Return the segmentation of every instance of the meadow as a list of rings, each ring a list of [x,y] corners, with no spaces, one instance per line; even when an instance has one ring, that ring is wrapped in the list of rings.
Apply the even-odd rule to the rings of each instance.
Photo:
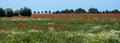
[[[1,17],[0,20],[0,43],[120,43],[120,14],[89,14],[85,13],[87,14],[34,14],[30,17]]]

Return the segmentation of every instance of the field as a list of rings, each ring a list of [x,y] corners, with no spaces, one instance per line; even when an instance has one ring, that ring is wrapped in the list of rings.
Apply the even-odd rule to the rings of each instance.
[[[85,13],[87,14],[34,14],[30,17],[1,17],[0,20],[0,43],[120,43],[120,14],[89,14]]]

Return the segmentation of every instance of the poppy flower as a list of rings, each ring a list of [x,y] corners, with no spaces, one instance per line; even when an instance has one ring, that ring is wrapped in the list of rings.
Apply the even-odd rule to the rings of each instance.
[[[4,31],[0,29],[0,32],[2,32]]]

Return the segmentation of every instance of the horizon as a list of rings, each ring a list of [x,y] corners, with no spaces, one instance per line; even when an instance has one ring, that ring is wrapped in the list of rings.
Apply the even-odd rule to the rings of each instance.
[[[107,10],[112,10],[116,9],[120,10],[120,6],[119,5],[120,3],[119,2],[120,0],[115,1],[113,0],[0,0],[0,4],[1,6],[0,7],[5,8],[12,8],[14,10],[19,9],[23,7],[27,7],[32,9],[32,11],[40,11],[49,10],[54,11],[58,10],[71,9],[83,8],[83,10],[84,8],[87,12],[89,8],[96,8],[100,11]]]

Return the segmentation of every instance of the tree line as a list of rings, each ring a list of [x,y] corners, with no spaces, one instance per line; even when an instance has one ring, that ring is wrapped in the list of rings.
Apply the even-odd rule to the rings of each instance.
[[[70,9],[60,10],[62,11],[58,10],[53,12],[49,10],[48,12],[47,10],[43,11],[39,12],[41,11],[35,11],[32,13],[37,14],[63,14],[76,13],[120,13],[120,11],[117,9],[115,9],[111,11],[107,10],[103,11],[100,11],[96,8],[89,8],[87,12],[85,9],[79,8],[77,9]]]
[[[103,11],[100,11],[96,8],[89,8],[87,12],[85,9],[79,8],[74,10],[73,9],[69,9],[61,10],[62,11],[56,10],[58,11],[53,12],[53,14],[62,14],[69,13],[67,14],[72,13],[120,13],[120,11],[117,9],[112,10],[112,11],[107,10]]]
[[[100,11],[96,8],[89,8],[87,12],[86,10],[81,8],[75,9],[70,9],[60,10],[62,11],[58,10],[53,12],[49,10],[48,12],[47,10],[43,11],[39,12],[41,11],[35,11],[32,13],[32,10],[31,9],[27,7],[22,7],[24,8],[20,8],[19,10],[12,11],[14,10],[11,8],[5,8],[7,9],[0,8],[0,17],[6,17],[19,16],[28,16],[29,17],[33,14],[64,14],[75,13],[120,13],[120,11],[117,9],[115,9],[111,11],[107,10],[103,11]]]
[[[21,10],[15,10],[14,12],[12,8],[5,8],[7,9],[0,8],[0,17],[7,17],[20,16],[26,16],[30,17],[32,13],[32,10],[30,8],[26,7],[23,8],[19,9]]]

